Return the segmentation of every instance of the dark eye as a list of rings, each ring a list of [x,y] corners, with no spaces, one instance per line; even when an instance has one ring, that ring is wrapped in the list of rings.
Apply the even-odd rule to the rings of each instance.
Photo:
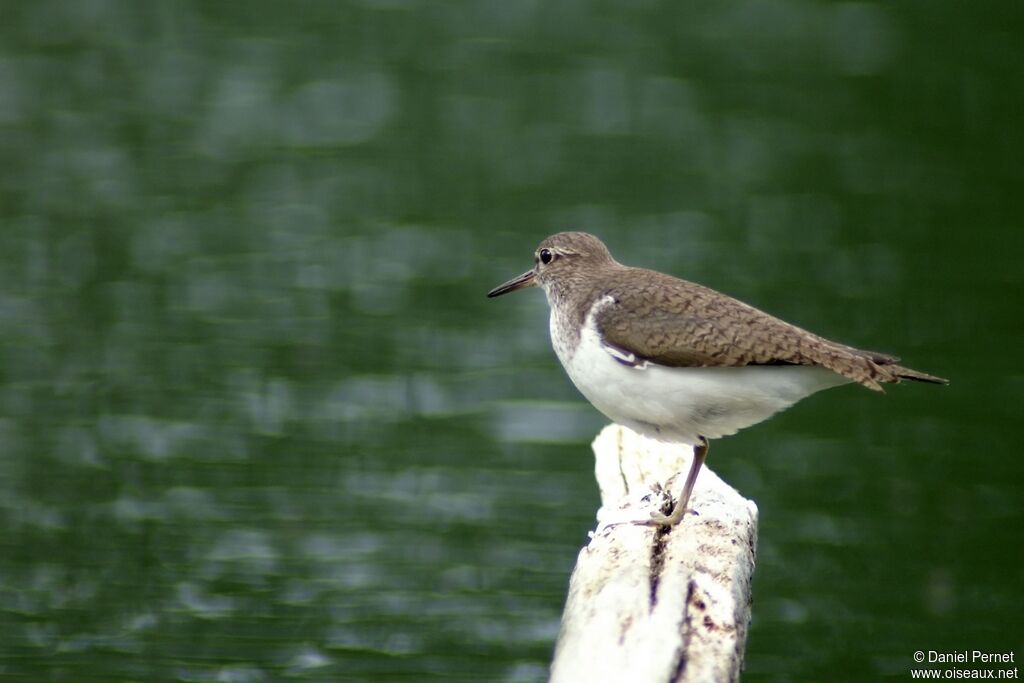
[[[545,248],[540,250],[539,255],[540,259],[543,264],[549,264],[553,260],[554,256],[552,252],[549,249]]]

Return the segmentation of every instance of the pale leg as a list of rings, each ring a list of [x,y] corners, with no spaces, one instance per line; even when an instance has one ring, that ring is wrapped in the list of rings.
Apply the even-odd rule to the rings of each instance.
[[[673,526],[679,523],[686,513],[689,500],[698,474],[706,458],[709,446],[707,439],[700,437],[700,442],[694,446],[694,453],[691,465],[682,492],[670,514],[666,515],[659,512],[651,512],[651,524],[665,526]]]

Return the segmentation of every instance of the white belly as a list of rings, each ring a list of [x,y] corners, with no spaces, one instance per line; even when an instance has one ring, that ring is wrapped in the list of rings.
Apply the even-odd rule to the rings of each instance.
[[[645,435],[662,440],[694,444],[700,436],[711,439],[732,434],[738,430],[760,422],[815,392],[849,382],[846,378],[826,369],[812,366],[780,365],[750,366],[731,368],[675,368],[648,363],[644,366],[633,367],[619,361],[601,344],[599,336],[588,318],[582,332],[579,344],[574,351],[554,344],[557,353],[570,378],[583,395],[599,410],[612,420]]]

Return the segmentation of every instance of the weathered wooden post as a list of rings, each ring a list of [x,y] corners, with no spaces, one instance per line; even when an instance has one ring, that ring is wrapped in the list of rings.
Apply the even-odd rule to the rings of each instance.
[[[602,499],[598,528],[587,547],[581,550],[573,573],[551,672],[551,683],[607,682],[668,683],[738,680],[743,661],[746,636],[750,620],[751,590],[757,535],[757,507],[745,499],[706,467],[700,473],[690,504],[699,514],[688,514],[678,526],[669,529],[615,522],[641,518],[660,501],[659,489],[669,483],[675,492],[681,485],[673,477],[687,471],[692,452],[684,446],[651,441],[617,425],[609,425],[595,439],[596,473]]]

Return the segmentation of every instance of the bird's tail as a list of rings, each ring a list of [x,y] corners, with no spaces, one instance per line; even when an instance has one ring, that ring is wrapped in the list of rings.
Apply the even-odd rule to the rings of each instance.
[[[900,380],[908,380],[938,384],[949,384],[949,380],[944,378],[932,375],[897,365],[892,365],[887,368]]]
[[[830,368],[873,390],[882,391],[882,383],[897,383],[904,380],[916,381],[937,384],[949,384],[947,379],[911,369],[898,364],[900,358],[887,354],[864,350],[846,346],[839,346],[841,350],[846,352],[846,360],[838,367]],[[848,359],[851,355],[858,360],[851,363]],[[840,358],[844,355],[840,352]]]

